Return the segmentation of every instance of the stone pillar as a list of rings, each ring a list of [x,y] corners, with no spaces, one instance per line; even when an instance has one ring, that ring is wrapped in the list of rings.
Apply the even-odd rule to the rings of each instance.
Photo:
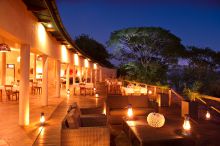
[[[21,45],[20,56],[21,56],[20,67],[20,75],[19,98],[19,125],[26,126],[24,125],[29,125],[29,78],[30,60],[30,46],[25,44],[26,45]]]
[[[1,85],[5,85],[6,83],[6,52],[2,52],[1,55],[2,58],[1,63]]]
[[[59,97],[60,97],[60,74],[61,64],[59,60],[57,60],[56,63],[56,96]]]
[[[36,81],[36,54],[34,54],[34,61],[33,74],[33,80]]]
[[[69,75],[70,70],[70,66],[71,65],[67,64],[66,73],[66,92],[69,88],[70,89],[69,83],[70,73]]]
[[[42,89],[41,104],[43,106],[47,106],[48,104],[48,58],[45,54],[44,56],[43,54],[42,59],[43,75],[43,80]]]

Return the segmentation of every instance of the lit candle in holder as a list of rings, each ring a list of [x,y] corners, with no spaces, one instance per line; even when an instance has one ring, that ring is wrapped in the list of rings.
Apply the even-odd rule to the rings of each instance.
[[[132,105],[130,104],[129,103],[127,113],[128,119],[132,119],[133,118],[133,114]]]
[[[185,117],[183,125],[183,135],[190,135],[191,133],[191,127],[189,119],[189,116],[185,116]]]
[[[206,113],[206,120],[210,120],[211,116],[210,112],[208,110]]]
[[[67,95],[70,95],[70,90],[68,88],[67,93]]]
[[[99,96],[99,94],[96,93],[95,96],[97,99]]]
[[[43,126],[45,123],[45,117],[43,112],[42,111],[40,118],[40,124]]]

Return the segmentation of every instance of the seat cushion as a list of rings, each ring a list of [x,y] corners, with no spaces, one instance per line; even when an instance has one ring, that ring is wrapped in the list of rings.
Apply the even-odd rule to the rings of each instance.
[[[111,109],[110,111],[110,115],[113,116],[126,116],[127,112],[127,109],[125,108],[121,109]]]

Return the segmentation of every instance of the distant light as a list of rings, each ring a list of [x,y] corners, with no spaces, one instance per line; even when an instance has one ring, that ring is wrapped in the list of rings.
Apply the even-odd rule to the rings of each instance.
[[[97,99],[99,96],[99,94],[96,93],[95,96]]]
[[[17,58],[17,62],[20,63],[21,57],[19,55]]]
[[[98,64],[94,63],[93,67],[96,71],[97,67],[97,65]]]
[[[89,64],[88,59],[85,59],[84,62],[85,68],[88,68],[89,66]]]
[[[128,107],[127,114],[128,118],[132,118],[133,116],[133,112],[131,104],[129,104]]]
[[[14,64],[7,64],[7,68],[12,69],[14,69]]]
[[[148,94],[152,94],[152,91],[150,90],[149,89]]]
[[[211,119],[211,115],[209,111],[207,111],[206,114],[206,120],[210,120]]]
[[[74,65],[77,66],[79,65],[79,61],[78,54],[74,54]]]
[[[48,23],[47,26],[48,28],[52,28],[54,26],[50,23]]]
[[[40,121],[41,125],[44,125],[45,123],[45,117],[43,112],[42,112],[40,117]]]
[[[70,95],[70,89],[67,90],[67,95]]]

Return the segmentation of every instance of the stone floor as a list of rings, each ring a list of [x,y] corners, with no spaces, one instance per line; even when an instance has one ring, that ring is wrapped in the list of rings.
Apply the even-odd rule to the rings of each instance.
[[[40,95],[30,95],[30,126],[18,126],[18,111],[19,107],[18,105],[18,101],[6,101],[0,102],[0,116],[1,114],[0,121],[0,146],[31,146],[35,141],[35,145],[39,144],[41,145],[46,141],[41,141],[42,136],[47,137],[47,135],[51,135],[50,132],[51,127],[59,130],[60,122],[65,115],[66,110],[69,104],[73,102],[78,102],[82,107],[95,106],[99,105],[99,101],[93,97],[85,96],[87,97],[73,96],[67,97],[64,88],[61,92],[61,97],[54,97],[53,94],[54,93],[51,89],[49,92],[48,106],[44,107],[40,106]],[[42,130],[42,128],[39,123],[40,113],[44,112],[46,118],[47,124]],[[54,138],[52,136],[49,137]]]

